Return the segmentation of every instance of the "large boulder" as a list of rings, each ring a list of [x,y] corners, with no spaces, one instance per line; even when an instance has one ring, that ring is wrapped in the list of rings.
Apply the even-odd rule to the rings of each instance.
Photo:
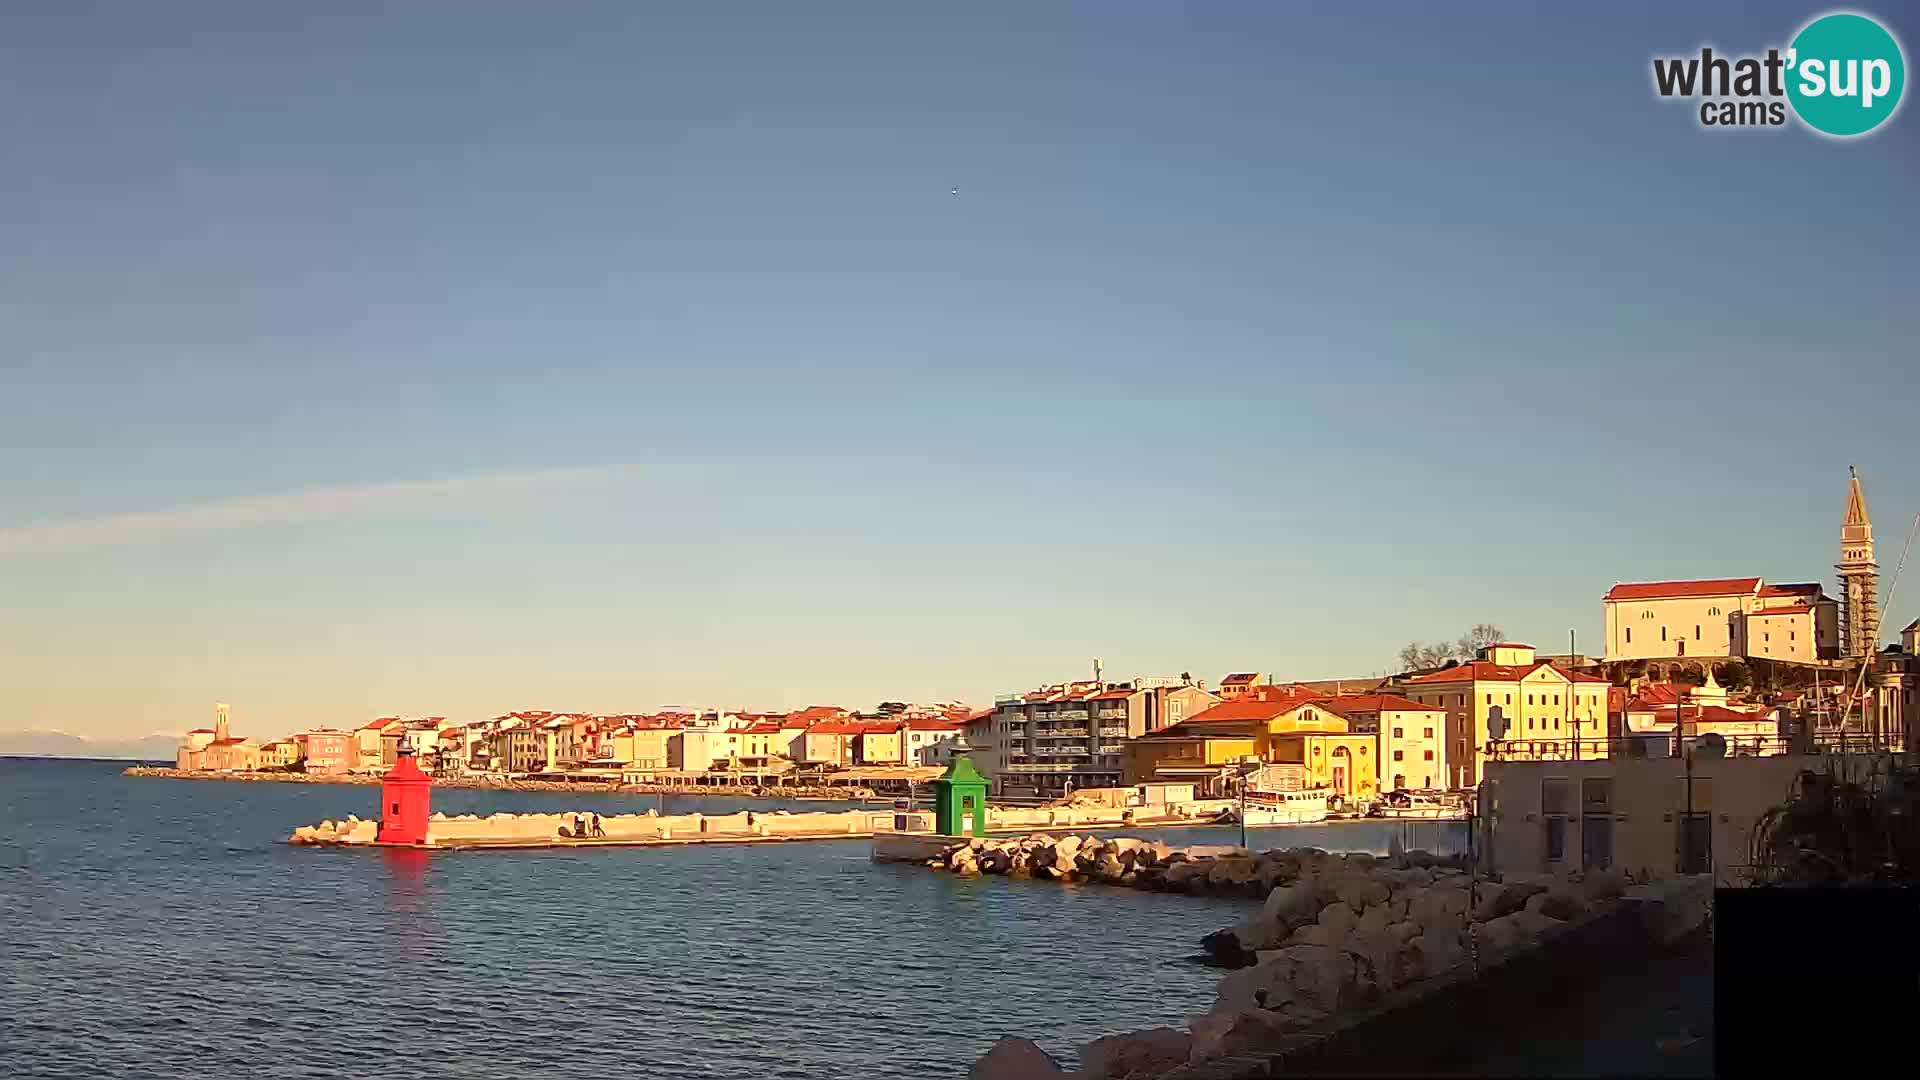
[[[1053,847],[1055,854],[1052,862],[1057,865],[1063,864],[1070,865],[1074,859],[1083,843],[1082,839],[1078,836],[1068,835],[1054,843]]]
[[[1359,915],[1353,907],[1343,902],[1338,902],[1325,906],[1316,921],[1336,938],[1343,938],[1351,933],[1358,922]]]
[[[1229,972],[1220,979],[1216,991],[1215,1013],[1230,1013],[1277,1007],[1293,998],[1295,991],[1293,980],[1293,964],[1282,952],[1261,953],[1258,963]]]
[[[1436,885],[1427,889],[1413,891],[1409,897],[1407,918],[1427,929],[1457,928],[1465,923],[1470,898],[1467,890],[1441,885]]]
[[[1192,1033],[1188,1062],[1196,1065],[1215,1058],[1276,1049],[1283,1038],[1296,1028],[1283,1013],[1266,1009],[1254,1009],[1223,1013],[1209,1013],[1191,1017],[1188,1023]]]
[[[1563,922],[1578,918],[1588,910],[1588,902],[1584,894],[1571,888],[1556,888],[1531,896],[1523,907],[1523,912],[1532,913]]]
[[[1294,992],[1290,997],[1330,1014],[1357,1002],[1357,984],[1355,963],[1352,955],[1342,950],[1324,946],[1300,945],[1283,950],[1282,955],[1291,962],[1291,983]]]
[[[1166,868],[1164,880],[1169,887],[1176,889],[1186,889],[1192,887],[1195,883],[1204,884],[1208,878],[1212,863],[1208,861],[1181,861],[1173,863]]]
[[[1509,880],[1499,885],[1492,886],[1481,895],[1479,905],[1473,912],[1473,921],[1484,923],[1506,916],[1523,909],[1528,899],[1537,894],[1547,891],[1549,883],[1533,880]]]
[[[979,869],[984,873],[993,874],[1006,873],[1012,865],[1013,857],[1007,850],[997,847],[991,847],[979,853],[978,860]]]
[[[1086,1076],[1100,1080],[1117,1080],[1134,1074],[1157,1075],[1188,1062],[1193,1038],[1186,1033],[1165,1026],[1146,1030],[1103,1037],[1083,1045],[1079,1053],[1083,1071]]]
[[[968,1074],[970,1080],[1044,1080],[1068,1075],[1051,1056],[1029,1039],[1004,1037],[974,1063]]]
[[[1427,929],[1410,942],[1408,949],[1418,961],[1418,973],[1427,978],[1462,966],[1468,960],[1465,945],[1460,932],[1438,929]]]

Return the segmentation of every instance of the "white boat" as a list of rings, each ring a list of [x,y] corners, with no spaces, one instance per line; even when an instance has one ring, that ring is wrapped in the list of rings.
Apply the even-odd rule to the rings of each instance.
[[[1242,821],[1249,827],[1314,823],[1326,820],[1329,814],[1329,792],[1325,788],[1290,791],[1251,791],[1247,793],[1243,808],[1237,804],[1223,815],[1224,820],[1236,823]]]
[[[1464,798],[1454,792],[1422,792],[1398,791],[1389,793],[1373,807],[1371,816],[1389,819],[1435,820],[1465,818]]]

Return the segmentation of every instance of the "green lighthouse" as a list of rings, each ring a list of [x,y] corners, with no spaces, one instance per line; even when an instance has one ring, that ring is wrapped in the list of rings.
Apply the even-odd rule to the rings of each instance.
[[[935,832],[942,835],[982,837],[986,835],[986,806],[987,780],[977,772],[967,755],[971,748],[962,736],[953,746],[951,763],[946,773],[931,782],[935,792]]]

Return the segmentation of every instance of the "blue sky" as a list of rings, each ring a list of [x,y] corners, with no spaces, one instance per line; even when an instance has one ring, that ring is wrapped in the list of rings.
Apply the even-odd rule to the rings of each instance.
[[[267,733],[392,711],[478,716],[514,708],[642,709],[681,700],[771,707],[989,695],[1083,672],[1095,654],[1117,675],[1260,668],[1299,678],[1379,672],[1402,643],[1493,620],[1527,641],[1598,643],[1601,593],[1616,580],[1741,574],[1831,580],[1848,463],[1862,468],[1889,572],[1920,496],[1912,469],[1920,139],[1910,107],[1875,137],[1841,144],[1797,130],[1712,134],[1650,90],[1650,56],[1782,45],[1817,5],[1497,6],[991,3],[258,5],[13,3],[0,16],[0,690],[0,726],[118,735],[185,728],[225,699],[242,727]],[[1915,12],[1867,4],[1910,44]],[[1893,601],[1893,625],[1920,614],[1917,581]]]

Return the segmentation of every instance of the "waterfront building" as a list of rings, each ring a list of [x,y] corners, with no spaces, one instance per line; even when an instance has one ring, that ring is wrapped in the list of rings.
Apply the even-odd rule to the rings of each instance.
[[[1127,682],[1105,683],[1085,681],[1054,684],[1025,694],[1002,695],[987,716],[970,715],[965,722],[969,741],[975,748],[971,761],[1001,794],[1061,795],[1078,788],[1119,786],[1125,773],[1124,756],[1128,741],[1177,723],[1221,701],[1219,697],[1186,681],[1167,678],[1138,678]]]
[[[891,720],[862,722],[853,742],[854,759],[856,764],[869,766],[904,765],[902,733],[902,727],[899,722]]]
[[[606,762],[620,768],[638,771],[663,771],[671,768],[671,749],[676,730],[662,727],[648,727],[630,726],[617,729],[611,733],[605,758]]]
[[[1379,791],[1375,734],[1352,732],[1349,719],[1330,708],[1326,696],[1305,687],[1258,687],[1234,701],[1223,701],[1182,721],[1133,740],[1126,748],[1125,780],[1130,785],[1180,782],[1193,783],[1209,794],[1222,795],[1231,790],[1239,768],[1256,762],[1267,766],[1263,786],[1323,788],[1333,795],[1351,798],[1373,798]]]
[[[1501,873],[1538,873],[1590,867],[1611,867],[1653,877],[1712,872],[1721,887],[1748,885],[1754,833],[1760,817],[1789,799],[1802,772],[1819,773],[1830,766],[1823,756],[1780,753],[1718,757],[1702,752],[1697,743],[1690,754],[1638,758],[1623,751],[1600,760],[1506,761],[1502,747],[1487,762],[1478,801],[1480,835],[1476,842],[1486,869]],[[1871,759],[1860,758],[1864,768],[1881,767]]]
[[[1406,676],[1397,688],[1401,695],[1421,705],[1443,708],[1447,713],[1445,756],[1448,788],[1470,788],[1479,785],[1484,749],[1495,740],[1528,743],[1527,752],[1544,758],[1604,755],[1609,751],[1606,679],[1564,669],[1536,659],[1532,645],[1500,642],[1480,650],[1476,660],[1425,674]]]
[[[670,736],[668,744],[669,768],[677,771],[705,773],[711,770],[715,763],[728,760],[724,731],[702,726],[678,729]]]
[[[1446,710],[1440,706],[1415,702],[1399,695],[1384,693],[1368,693],[1337,696],[1326,700],[1326,707],[1348,719],[1351,732],[1376,735],[1377,745],[1374,753],[1379,791],[1446,788]]]
[[[254,739],[232,737],[229,727],[229,705],[217,703],[215,723],[213,729],[195,729],[187,733],[176,755],[176,767],[187,771],[244,771],[258,768],[260,764],[260,746]]]
[[[495,733],[494,746],[491,757],[496,769],[511,774],[536,772],[544,768],[546,761],[546,743],[543,730],[529,723],[521,722],[516,726],[504,727]]]
[[[299,759],[299,745],[293,738],[289,737],[262,744],[259,748],[257,763],[259,768],[286,768],[295,764]]]
[[[900,731],[904,764],[911,766],[946,766],[952,761],[952,746],[958,742],[963,732],[962,724],[945,720],[917,717],[905,721]]]
[[[398,743],[387,738],[390,729],[397,734],[401,719],[396,716],[385,716],[374,719],[354,730],[355,757],[354,770],[359,771],[375,771],[392,766]]]
[[[844,717],[819,721],[806,728],[800,743],[800,750],[795,760],[803,764],[845,767],[854,764],[854,743],[864,727],[862,723]]]
[[[1871,739],[1897,752],[1910,747],[1920,747],[1920,618],[1902,629],[1899,642],[1889,645],[1874,658],[1867,692],[1870,717],[1864,725]]]
[[[301,745],[300,756],[307,773],[317,775],[340,775],[352,771],[355,762],[354,739],[352,733],[331,729],[317,729],[297,734],[292,738]]]
[[[737,767],[751,769],[766,768],[771,761],[776,743],[784,744],[785,737],[780,719],[756,719],[751,722],[731,728],[724,735],[725,757]]]

